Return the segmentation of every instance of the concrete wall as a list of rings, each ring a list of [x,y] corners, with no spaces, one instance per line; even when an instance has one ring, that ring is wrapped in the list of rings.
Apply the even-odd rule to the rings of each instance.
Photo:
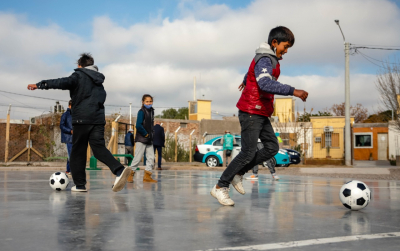
[[[241,133],[241,129],[238,117],[229,117],[229,119],[221,120],[205,120],[203,119],[200,124],[200,131],[202,136],[206,131],[207,133],[208,134],[224,134],[225,130],[229,130],[232,134],[239,134]]]
[[[56,114],[51,116],[46,117],[42,120],[43,124],[40,123],[31,125],[31,139],[33,148],[46,157],[54,156],[53,152],[54,150],[61,151],[60,147],[54,139],[54,131],[60,126],[57,123],[62,115]],[[9,148],[8,161],[17,154],[26,148],[28,136],[28,130],[30,125],[26,124],[10,124],[10,135]],[[6,128],[6,123],[0,123],[0,162],[4,162],[5,158],[5,150]],[[14,161],[28,161],[28,153],[26,151]],[[31,150],[31,161],[42,161],[42,159],[35,153]]]
[[[294,113],[295,101],[294,99],[290,97],[291,98],[276,98],[275,101],[274,108],[275,106],[274,112],[274,116],[278,116],[280,122],[282,123],[293,122],[295,121],[295,115]]]
[[[395,156],[400,156],[400,131],[397,130],[395,125],[393,124],[395,123],[389,123],[388,130],[389,149],[389,158],[392,159],[392,155],[395,159],[397,157]]]

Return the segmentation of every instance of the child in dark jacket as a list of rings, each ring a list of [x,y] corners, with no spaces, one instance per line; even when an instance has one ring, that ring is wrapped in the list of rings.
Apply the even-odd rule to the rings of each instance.
[[[72,147],[72,136],[73,132],[72,121],[71,110],[72,100],[70,100],[68,104],[68,108],[66,112],[65,111],[61,117],[60,123],[61,135],[61,142],[66,144],[67,148],[68,157],[66,167],[66,175],[70,175],[71,171],[70,170],[70,158]]]
[[[128,178],[128,182],[133,183],[134,171],[140,162],[145,152],[147,158],[145,171],[143,178],[143,182],[148,182],[157,183],[157,181],[151,178],[154,162],[154,150],[153,146],[154,126],[154,108],[152,107],[153,103],[153,98],[150,94],[145,94],[142,98],[142,108],[138,112],[136,124],[136,133],[135,138],[136,146],[134,158],[130,166],[132,169]]]
[[[98,68],[94,64],[94,58],[88,53],[83,53],[78,61],[78,67],[72,75],[68,77],[41,81],[37,84],[31,84],[27,86],[29,90],[43,89],[42,90],[54,89],[69,90],[72,101],[72,110],[73,140],[70,163],[72,176],[75,186],[70,189],[74,192],[86,192],[86,171],[87,148],[89,143],[95,157],[109,167],[113,174],[117,176],[111,189],[115,192],[122,190],[126,183],[130,169],[125,167],[118,161],[114,157],[105,146],[104,134],[105,118],[104,103],[106,99],[106,93],[103,84],[105,78],[104,75],[98,72]]]

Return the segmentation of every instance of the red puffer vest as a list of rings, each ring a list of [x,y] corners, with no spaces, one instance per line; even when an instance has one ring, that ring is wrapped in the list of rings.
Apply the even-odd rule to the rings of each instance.
[[[272,76],[274,80],[277,80],[280,74],[280,66],[278,61],[271,55],[267,54],[258,55],[253,59],[248,71],[246,82],[246,86],[243,91],[241,96],[236,106],[240,110],[247,113],[260,115],[264,116],[269,117],[273,114],[274,110],[274,94],[262,91],[259,87],[256,80],[254,69],[257,62],[260,58],[264,57],[268,57],[271,59],[273,67]]]

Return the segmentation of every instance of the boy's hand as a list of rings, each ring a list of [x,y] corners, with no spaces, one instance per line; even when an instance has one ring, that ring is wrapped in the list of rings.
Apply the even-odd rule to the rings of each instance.
[[[37,85],[35,84],[29,84],[27,88],[29,90],[36,90],[37,89]]]
[[[238,88],[240,92],[241,91],[245,88],[245,86],[243,82],[242,82],[239,86]]]
[[[298,97],[304,101],[306,101],[306,100],[308,96],[308,92],[307,92],[303,90],[301,90],[295,89],[293,93],[294,96]]]

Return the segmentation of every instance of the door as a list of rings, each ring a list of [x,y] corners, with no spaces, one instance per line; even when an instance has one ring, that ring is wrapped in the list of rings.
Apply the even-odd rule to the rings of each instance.
[[[387,133],[382,133],[378,134],[378,160],[386,160],[388,159],[387,156],[388,142]]]
[[[237,137],[235,137],[236,144],[234,145],[231,158],[232,160],[238,155],[241,150],[241,138]]]
[[[221,138],[218,139],[213,142],[213,145],[211,151],[215,152],[220,156],[223,161],[224,161],[223,155],[223,151],[218,151],[223,149],[223,147],[221,143]]]

